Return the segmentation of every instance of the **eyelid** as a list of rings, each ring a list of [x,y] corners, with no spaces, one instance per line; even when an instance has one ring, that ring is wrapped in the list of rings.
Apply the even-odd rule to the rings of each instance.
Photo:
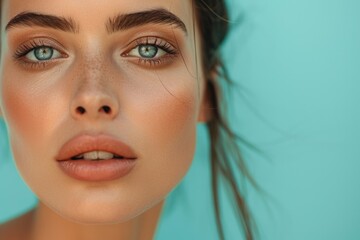
[[[36,48],[41,47],[48,47],[52,48],[60,53],[63,57],[67,57],[68,55],[65,51],[63,46],[57,41],[53,39],[49,38],[35,38],[28,41],[24,42],[18,46],[13,55],[14,59],[19,59],[25,56],[30,52]]]
[[[136,59],[138,60],[137,64],[141,65],[149,65],[151,66],[156,65],[160,65],[164,64],[175,58],[179,55],[179,51],[177,47],[176,47],[169,41],[157,36],[144,36],[146,37],[141,37],[134,40],[126,46],[126,50],[121,54],[121,56],[126,58],[127,57],[131,58]],[[162,56],[155,58],[144,58],[130,55],[128,54],[136,48],[140,46],[141,45],[151,45],[155,46],[159,48],[165,52],[164,56]]]
[[[147,36],[137,37],[137,38],[133,40],[124,47],[127,49],[132,46],[134,47],[139,44],[152,44],[161,42],[165,42],[169,44],[173,47],[175,48],[175,43],[172,43],[174,42],[163,37],[161,37],[154,35],[149,35]]]

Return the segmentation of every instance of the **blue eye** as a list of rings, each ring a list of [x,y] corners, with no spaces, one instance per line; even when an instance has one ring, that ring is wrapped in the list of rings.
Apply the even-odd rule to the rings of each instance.
[[[54,58],[59,58],[61,55],[61,53],[53,48],[51,47],[45,46],[41,46],[33,49],[26,54],[25,57],[32,61],[36,62],[39,61],[45,61],[50,60]]]
[[[158,48],[156,46],[150,45],[139,45],[138,47],[138,51],[139,55],[145,58],[154,58],[156,55],[158,51]]]
[[[128,55],[142,58],[147,59],[159,58],[166,54],[167,54],[164,50],[157,46],[150,44],[140,44],[129,52]]]
[[[147,36],[136,39],[129,44],[128,43],[129,48],[125,52],[120,55],[123,57],[130,57],[129,62],[130,61],[140,66],[149,67],[163,67],[167,65],[172,63],[176,59],[179,54],[179,50],[175,47],[169,41],[159,37],[153,36]]]

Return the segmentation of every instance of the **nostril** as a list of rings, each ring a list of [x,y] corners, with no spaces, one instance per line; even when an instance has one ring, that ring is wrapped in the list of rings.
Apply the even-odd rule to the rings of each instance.
[[[111,114],[112,112],[112,108],[106,105],[102,106],[98,111],[100,113],[102,112],[106,114]],[[77,113],[75,114],[83,115],[87,112],[86,108],[82,107],[83,106],[78,106],[75,111]],[[91,112],[91,109],[90,110]]]
[[[87,111],[82,107],[80,106],[76,108],[76,112],[82,114],[83,114]]]
[[[103,106],[101,109],[106,113],[111,113],[111,108],[108,106]]]

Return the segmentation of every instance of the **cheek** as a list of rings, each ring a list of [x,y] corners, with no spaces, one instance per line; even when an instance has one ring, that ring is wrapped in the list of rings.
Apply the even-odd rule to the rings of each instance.
[[[5,73],[3,79],[4,79],[2,97],[3,95],[4,112],[6,112],[6,120],[9,127],[10,135],[13,138],[19,143],[26,139],[28,144],[34,143],[45,135],[50,133],[47,132],[54,128],[55,119],[59,119],[60,115],[56,113],[56,109],[53,107],[61,106],[61,102],[52,93],[50,88],[44,84],[40,84],[44,79],[34,81],[28,76],[24,78],[24,76],[9,75]],[[7,69],[7,72],[11,73],[16,70]]]
[[[131,94],[127,96],[128,102],[122,106],[124,114],[128,119],[125,124],[129,125],[133,132],[132,136],[139,136],[134,142],[141,144],[140,149],[146,149],[146,152],[156,152],[156,155],[167,156],[170,162],[176,163],[176,160],[186,155],[191,162],[192,156],[187,154],[193,152],[197,118],[200,106],[200,101],[198,81],[194,76],[191,65],[186,66],[181,62],[178,67],[171,71],[142,72],[140,71],[136,73],[130,72],[133,77]],[[143,76],[147,76],[146,80]]]
[[[163,197],[171,191],[182,179],[191,165],[195,149],[196,129],[197,117],[199,101],[198,99],[197,80],[192,78],[188,71],[187,70],[173,74],[163,74],[159,73],[153,78],[147,78],[153,87],[146,87],[143,82],[142,92],[132,96],[136,101],[137,105],[128,105],[124,111],[129,113],[129,125],[133,132],[133,141],[139,149],[142,149],[140,159],[144,159],[139,164],[137,169],[142,183],[137,186],[141,186],[140,191],[156,200],[156,197]]]
[[[5,82],[3,87],[7,90],[2,93],[3,96],[4,110],[6,113],[6,119],[9,127],[10,133],[12,137],[18,136],[18,134],[30,136],[33,128],[35,128],[34,123],[36,122],[35,118],[36,112],[34,112],[33,105],[34,96],[31,93],[22,91],[22,89],[9,82]]]
[[[12,150],[16,164],[22,176],[29,183],[33,183],[35,179],[41,178],[49,174],[43,169],[48,169],[48,165],[51,161],[43,161],[49,158],[49,151],[50,147],[49,136],[54,137],[53,130],[61,117],[54,107],[62,105],[51,91],[49,87],[45,85],[43,79],[32,79],[30,74],[26,77],[20,74],[16,74],[18,71],[9,67],[4,67],[5,70],[2,74],[2,90],[1,95],[5,120],[8,127]],[[40,171],[43,171],[40,175]]]
[[[195,119],[196,112],[195,103],[191,93],[185,93],[179,94],[170,95],[168,92],[166,98],[155,100],[149,107],[147,111],[144,111],[145,114],[144,119],[150,124],[144,124],[138,129],[142,131],[142,136],[147,140],[149,144],[143,146],[146,150],[153,152],[158,156],[163,156],[172,164],[185,164],[192,160],[191,154],[193,150],[195,135],[196,117]]]
[[[162,153],[167,155],[172,164],[177,163],[175,160],[181,157],[186,152],[192,152],[198,108],[198,103],[196,93],[196,84],[192,83],[193,79],[178,79],[176,84],[169,83],[170,76],[167,78],[159,76],[163,81],[158,90],[148,95],[147,100],[142,101],[137,113],[138,117],[135,119],[141,119],[141,123],[134,127],[139,134],[135,134],[143,137],[139,140],[143,143],[143,147],[152,152],[157,151],[157,155]],[[152,148],[149,146],[157,146]],[[183,151],[183,154],[178,153]]]
[[[34,93],[34,89],[30,89],[24,88],[15,77],[8,73],[13,72],[10,68],[5,68],[6,70],[2,79],[3,80],[2,87],[3,91],[2,92],[3,103],[4,107],[5,119],[8,126],[12,150],[17,163],[19,163],[18,159],[24,160],[22,158],[18,158],[19,154],[25,150],[30,142],[30,139],[36,140],[38,137],[33,135],[36,131],[41,132],[41,123],[37,122],[43,118],[36,118],[38,112],[37,108],[41,107],[36,101],[37,96]]]

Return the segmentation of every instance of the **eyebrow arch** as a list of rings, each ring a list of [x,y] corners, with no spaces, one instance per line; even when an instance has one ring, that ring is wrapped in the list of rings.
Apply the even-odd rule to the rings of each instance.
[[[27,26],[31,27],[32,26],[47,27],[61,30],[66,32],[77,33],[78,29],[75,23],[71,18],[67,18],[50,15],[42,14],[34,12],[21,12],[11,19],[6,26],[5,29],[7,31],[12,28],[18,27],[21,26]]]
[[[138,12],[127,14],[121,14],[116,16],[108,21],[106,25],[107,30],[109,34],[114,33],[118,31],[125,30],[135,27],[139,26],[153,23],[154,24],[165,24],[172,25],[183,30],[185,34],[187,34],[187,30],[186,26],[182,20],[174,14],[167,10],[162,8],[158,8],[160,9],[155,9],[151,10]]]

